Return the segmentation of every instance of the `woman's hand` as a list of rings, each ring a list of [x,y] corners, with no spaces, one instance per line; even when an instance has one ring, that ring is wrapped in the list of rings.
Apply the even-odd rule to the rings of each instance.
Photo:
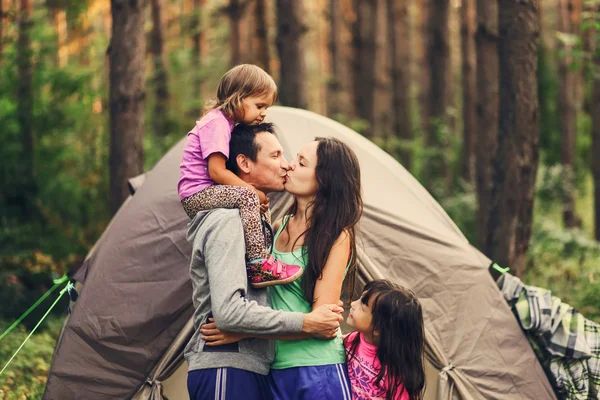
[[[217,328],[213,318],[210,318],[208,324],[203,324],[200,330],[201,334],[201,338],[206,341],[206,346],[216,346],[228,344],[237,342],[247,337],[246,335],[238,333],[228,332],[222,331]]]

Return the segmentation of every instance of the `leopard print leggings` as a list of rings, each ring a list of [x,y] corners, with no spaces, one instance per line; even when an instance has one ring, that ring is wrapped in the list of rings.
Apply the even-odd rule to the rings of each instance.
[[[260,206],[259,199],[255,191],[247,187],[222,185],[213,185],[182,200],[182,204],[184,209],[190,218],[194,218],[199,211],[204,211],[217,208],[239,208],[244,231],[246,248],[246,258],[248,262],[254,260],[267,258],[269,255],[265,247],[264,238],[260,213]]]

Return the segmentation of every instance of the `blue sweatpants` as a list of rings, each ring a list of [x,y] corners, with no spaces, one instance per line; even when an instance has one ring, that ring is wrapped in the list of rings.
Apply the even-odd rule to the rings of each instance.
[[[188,389],[190,400],[272,400],[269,384],[269,377],[244,370],[230,367],[226,368],[202,369],[189,371],[188,376]]]
[[[334,365],[299,367],[278,370],[272,369],[270,372],[270,381],[273,400],[351,400],[351,392],[346,364],[332,364]]]

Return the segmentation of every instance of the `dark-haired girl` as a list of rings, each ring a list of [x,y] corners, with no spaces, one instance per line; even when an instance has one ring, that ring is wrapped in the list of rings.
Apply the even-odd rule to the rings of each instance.
[[[347,323],[357,330],[345,336],[344,341],[348,357],[348,367],[354,400],[378,399],[395,400],[421,400],[425,382],[425,376],[423,362],[423,346],[424,340],[423,321],[421,305],[411,291],[385,280],[377,280],[367,283],[360,299],[353,301]]]

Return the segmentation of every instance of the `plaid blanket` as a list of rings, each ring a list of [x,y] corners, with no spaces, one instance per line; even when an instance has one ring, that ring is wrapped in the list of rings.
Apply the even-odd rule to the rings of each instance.
[[[598,399],[600,392],[600,325],[587,319],[570,306],[551,294],[549,290],[523,284],[518,278],[509,274],[504,274],[499,278],[497,283],[505,299],[509,304],[555,388],[556,392],[564,398],[577,400]]]

